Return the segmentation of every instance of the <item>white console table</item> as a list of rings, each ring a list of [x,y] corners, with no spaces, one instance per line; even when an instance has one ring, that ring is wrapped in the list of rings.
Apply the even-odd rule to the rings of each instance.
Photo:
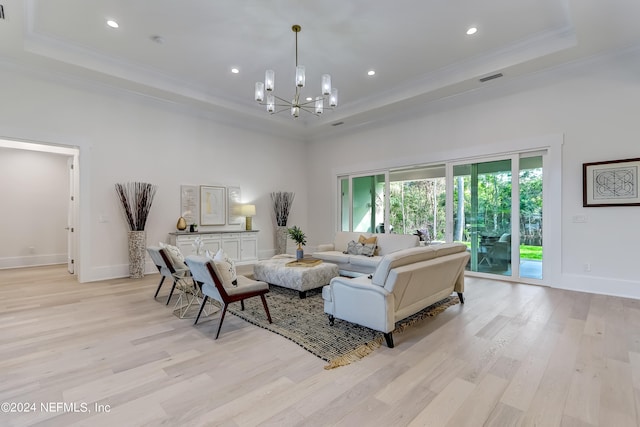
[[[189,255],[195,255],[196,253],[194,242],[197,237],[201,238],[205,249],[215,254],[221,247],[229,257],[237,262],[258,261],[258,230],[232,230],[228,231],[208,231],[186,232],[173,232],[169,233],[170,244],[177,246],[185,257]]]

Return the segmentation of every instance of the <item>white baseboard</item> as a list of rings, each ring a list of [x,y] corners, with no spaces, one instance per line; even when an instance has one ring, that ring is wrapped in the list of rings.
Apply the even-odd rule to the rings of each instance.
[[[615,279],[604,277],[596,277],[584,275],[574,275],[564,274],[562,277],[562,283],[558,286],[552,286],[561,289],[598,294],[614,296],[627,298],[640,299],[640,281]]]
[[[84,274],[82,278],[82,283],[104,280],[116,279],[121,278],[125,278],[129,276],[129,263],[117,265],[92,268],[88,274]],[[158,273],[158,269],[152,261],[147,261],[145,265],[144,275]]]
[[[28,267],[63,264],[67,264],[67,256],[66,252],[61,254],[32,255],[19,257],[8,257],[0,258],[0,269]]]

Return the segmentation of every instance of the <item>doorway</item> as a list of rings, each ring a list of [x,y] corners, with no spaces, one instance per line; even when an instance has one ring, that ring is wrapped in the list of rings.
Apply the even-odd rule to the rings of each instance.
[[[77,222],[79,217],[78,213],[79,163],[79,148],[28,142],[14,140],[0,139],[0,147],[27,153],[29,152],[53,154],[67,160],[61,162],[55,161],[61,169],[58,173],[62,176],[61,187],[52,193],[64,200],[59,202],[66,206],[65,218],[60,226],[60,230],[51,230],[39,234],[38,239],[56,238],[50,236],[55,235],[59,237],[61,232],[66,232],[65,240],[66,244],[66,256],[63,258],[55,254],[47,254],[35,256],[31,254],[17,253],[8,261],[7,267],[21,267],[41,265],[66,263],[69,274],[77,274],[79,261],[77,248],[78,242]],[[8,192],[8,199],[5,203],[19,205],[21,210],[27,212],[39,212],[46,213],[46,209],[38,204],[43,202],[32,198],[20,198],[20,194]],[[40,185],[46,186],[48,182],[47,176],[29,170],[29,163],[20,173],[24,176],[28,176],[33,187]],[[37,245],[27,248],[32,251],[37,251]]]

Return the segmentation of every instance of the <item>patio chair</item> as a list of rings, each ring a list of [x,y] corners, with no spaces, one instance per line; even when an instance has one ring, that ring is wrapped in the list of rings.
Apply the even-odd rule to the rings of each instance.
[[[186,258],[185,261],[191,271],[193,279],[201,285],[201,290],[204,296],[200,309],[193,325],[197,323],[209,297],[221,303],[221,311],[220,318],[215,339],[218,338],[227,309],[229,303],[240,301],[241,305],[241,309],[244,310],[244,300],[249,298],[258,296],[261,298],[268,321],[272,324],[272,321],[265,297],[265,294],[269,292],[269,288],[267,283],[253,280],[241,275],[237,275],[237,285],[235,286],[230,282],[223,282],[214,261],[206,257],[191,255]]]
[[[493,264],[501,266],[507,268],[509,263],[511,263],[511,234],[505,233],[500,237],[498,241],[493,244],[488,253],[488,256]]]

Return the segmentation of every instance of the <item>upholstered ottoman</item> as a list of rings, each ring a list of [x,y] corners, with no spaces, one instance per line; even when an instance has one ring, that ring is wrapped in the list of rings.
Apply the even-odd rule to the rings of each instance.
[[[295,261],[295,257],[286,255],[277,255],[270,259],[258,261],[254,266],[254,279],[276,285],[300,291],[299,292],[300,298],[305,298],[307,290],[318,288],[328,284],[332,278],[339,276],[338,267],[336,264],[320,262],[319,264],[311,266],[287,266],[288,263]]]

